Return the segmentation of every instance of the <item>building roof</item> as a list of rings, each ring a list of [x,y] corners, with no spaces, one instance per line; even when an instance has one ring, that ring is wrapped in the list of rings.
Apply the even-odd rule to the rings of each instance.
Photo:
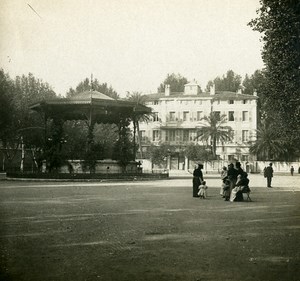
[[[104,94],[97,91],[85,91],[80,93],[78,93],[68,99],[73,100],[89,100],[90,98],[104,100],[114,100],[114,99]]]
[[[80,120],[88,118],[91,116],[98,122],[111,123],[115,123],[119,119],[121,115],[131,117],[134,111],[137,114],[145,114],[151,112],[151,108],[132,102],[121,100],[116,100],[101,93],[96,91],[86,91],[75,95],[70,98],[62,98],[48,99],[35,103],[30,106],[30,109],[35,111],[44,112],[49,117],[59,117],[66,120]]]
[[[207,92],[203,92],[196,95],[187,95],[183,93],[185,92],[173,92],[168,96],[167,96],[163,93],[158,93],[150,94],[146,95],[148,100],[148,101],[162,99],[166,99],[181,98],[185,99],[189,97],[193,99],[198,98],[207,98],[225,100],[233,99],[237,100],[250,99],[258,99],[258,97],[253,95],[249,95],[241,94],[233,92],[225,91],[215,91],[217,92],[213,95]]]

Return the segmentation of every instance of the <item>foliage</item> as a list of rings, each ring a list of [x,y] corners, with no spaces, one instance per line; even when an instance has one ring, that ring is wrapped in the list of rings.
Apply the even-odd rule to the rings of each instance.
[[[205,146],[200,146],[199,144],[195,144],[191,143],[192,144],[187,145],[184,152],[184,155],[188,158],[193,161],[200,161],[198,162],[204,161],[208,161],[213,159],[213,156],[211,151],[210,150],[208,151]]]
[[[119,133],[119,137],[114,146],[113,157],[111,157],[115,160],[118,160],[123,169],[123,172],[125,172],[127,164],[135,159],[134,157],[133,148],[133,144],[131,140],[131,136],[130,131],[128,127],[130,123],[130,119],[123,117],[120,121],[118,125]]]
[[[13,103],[13,95],[14,91],[13,86],[13,82],[10,78],[8,74],[4,73],[4,72],[1,68],[0,73],[0,139],[2,142],[6,142],[8,132],[11,127],[13,123],[13,118],[12,120],[14,108]]]
[[[97,91],[115,99],[118,99],[119,97],[118,93],[111,87],[113,86],[108,86],[107,83],[104,83],[100,84],[100,82],[96,79],[93,80],[91,84],[89,78],[86,78],[76,86],[75,90],[72,88],[71,87],[67,93],[66,92],[66,97],[68,98],[78,93],[91,90]]]
[[[136,154],[136,134],[137,132],[137,137],[140,150],[141,158],[143,158],[142,152],[141,139],[139,127],[139,122],[145,122],[147,123],[150,119],[151,113],[147,114],[143,113],[139,113],[133,112],[132,116],[133,126],[134,127],[133,134],[134,154],[135,156]],[[147,96],[142,94],[141,92],[133,92],[131,93],[127,92],[127,94],[126,99],[131,102],[133,102],[137,104],[145,105],[147,100]]]
[[[264,101],[267,105],[265,108],[266,112],[264,117],[268,120],[275,120],[276,124],[273,128],[291,147],[299,147],[300,139],[300,38],[300,2],[295,0],[283,1],[275,0],[260,0],[261,8],[257,11],[258,15],[257,18],[253,19],[249,24],[254,30],[262,33],[262,41],[264,44],[262,53],[262,57],[265,64],[265,76],[267,88],[264,93]]]
[[[228,70],[226,74],[221,77],[216,77],[213,81],[209,81],[206,87],[206,91],[209,92],[210,88],[214,83],[215,85],[215,90],[218,91],[227,91],[236,92],[241,86],[241,76],[236,74],[231,70]]]
[[[197,136],[196,138],[207,143],[207,145],[211,145],[212,153],[214,159],[216,159],[216,150],[217,142],[221,142],[223,143],[227,141],[230,141],[232,137],[232,129],[230,126],[226,126],[224,125],[227,121],[227,117],[225,114],[220,116],[215,112],[211,112],[209,116],[205,116],[202,118],[203,122],[201,127],[197,129]]]
[[[95,143],[97,144],[92,144],[89,150],[86,151],[83,157],[84,162],[83,163],[83,168],[84,170],[88,168],[90,172],[91,173],[95,173],[95,171],[97,160],[99,160],[103,159],[103,154],[104,148],[102,144],[100,143]]]
[[[159,146],[153,146],[155,145],[150,146],[149,151],[151,159],[153,164],[162,165],[160,164],[165,164],[168,156],[170,156],[175,150],[174,146],[172,146],[166,143],[163,143]]]
[[[250,146],[250,153],[257,155],[258,160],[280,160],[280,155],[284,155],[287,151],[286,141],[282,138],[274,128],[276,125],[271,122],[270,124],[264,120],[259,126],[256,133],[257,137],[256,141]]]
[[[94,140],[95,142],[103,147],[102,156],[98,159],[103,159],[111,158],[113,153],[114,147],[115,144],[119,137],[118,134],[118,128],[116,124],[95,124],[94,133]]]
[[[63,136],[63,122],[61,119],[57,118],[58,119],[53,119],[50,125],[48,137],[46,141],[44,152],[44,158],[46,161],[47,171],[50,172],[57,171],[65,162],[66,158],[62,151],[63,144],[65,143],[65,140]]]
[[[165,85],[170,85],[170,91],[173,92],[183,92],[184,90],[184,85],[188,83],[188,82],[187,78],[184,77],[179,74],[175,74],[174,73],[170,74],[167,74],[167,76],[163,82],[162,82],[158,88],[158,92],[162,94],[165,90]]]
[[[0,126],[0,137],[6,153],[6,158],[8,161],[12,161],[16,153],[19,146],[21,145],[22,149],[31,149],[33,158],[39,153],[44,146],[44,137],[42,137],[45,126],[43,116],[32,113],[29,107],[32,103],[48,98],[52,98],[56,96],[54,92],[47,82],[46,84],[41,80],[36,78],[30,73],[27,75],[17,76],[14,81],[11,79],[1,70],[0,76],[1,80],[1,108],[1,121],[5,121]]]

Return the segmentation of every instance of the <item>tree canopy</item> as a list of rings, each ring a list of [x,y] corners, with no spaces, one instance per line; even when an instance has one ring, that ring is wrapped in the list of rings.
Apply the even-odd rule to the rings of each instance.
[[[106,95],[115,99],[119,99],[119,95],[118,94],[112,87],[113,86],[108,86],[107,83],[101,83],[96,79],[92,80],[92,84],[90,78],[86,78],[78,84],[75,89],[71,88],[69,90],[66,94],[66,97],[70,97],[76,94],[76,93],[80,93],[85,91],[94,90]]]
[[[217,76],[214,80],[210,80],[207,84],[206,89],[206,91],[209,91],[211,85],[215,84],[215,87],[216,91],[228,91],[235,92],[240,88],[241,84],[241,79],[242,79],[240,75],[235,74],[232,70],[228,70],[226,74],[221,77]]]
[[[158,92],[162,94],[165,90],[165,85],[170,85],[170,88],[171,92],[183,92],[184,90],[184,85],[188,83],[188,82],[187,78],[184,77],[179,74],[175,74],[173,73],[171,74],[167,74],[167,76],[163,82],[162,82],[158,88]]]
[[[201,127],[197,128],[197,136],[196,138],[207,143],[207,145],[212,147],[211,148],[212,153],[214,160],[217,157],[216,152],[217,142],[221,142],[223,143],[232,139],[232,128],[229,126],[225,125],[227,121],[227,116],[224,114],[220,116],[220,115],[215,112],[211,112],[210,115],[206,116],[203,117],[203,124],[201,124]]]
[[[262,41],[264,44],[262,52],[262,57],[265,64],[265,77],[266,88],[263,94],[264,101],[267,106],[265,108],[265,118],[275,120],[276,124],[274,128],[277,137],[284,136],[289,146],[294,147],[299,147],[300,139],[300,43],[300,2],[296,0],[278,1],[280,0],[260,0],[261,7],[257,12],[258,16],[249,23],[252,28],[262,34]]]

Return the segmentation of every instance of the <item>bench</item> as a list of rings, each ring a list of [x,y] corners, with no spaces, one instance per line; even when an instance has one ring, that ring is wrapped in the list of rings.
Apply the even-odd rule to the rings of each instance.
[[[246,194],[247,195],[246,200],[250,202],[252,201],[250,195],[251,191],[249,187],[247,186],[242,189],[242,194]]]

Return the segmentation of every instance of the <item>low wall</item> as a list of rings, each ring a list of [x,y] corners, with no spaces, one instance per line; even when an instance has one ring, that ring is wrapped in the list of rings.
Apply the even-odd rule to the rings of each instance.
[[[7,181],[8,180],[56,180],[61,181],[59,180],[66,181],[64,180],[71,181],[91,181],[114,180],[132,181],[139,180],[152,180],[165,179],[169,178],[169,173],[110,173],[105,174],[103,173],[77,173],[79,174],[74,173],[70,174],[71,173],[28,173],[12,172],[8,172],[6,176]]]
[[[119,161],[107,159],[109,160],[100,160],[96,161],[95,172],[96,173],[108,174],[121,173],[123,172],[122,168],[118,162]],[[89,174],[90,172],[88,168],[84,168],[84,161],[80,160],[70,160],[69,159],[68,164],[62,166],[59,171],[61,173],[71,173],[78,174],[87,173]],[[128,173],[136,173],[140,171],[138,167],[137,162],[133,161],[132,161],[127,164],[125,172]],[[46,171],[46,162],[44,162],[42,168],[42,172],[45,173]]]
[[[249,173],[262,173],[264,168],[269,165],[270,161],[240,161],[243,169]],[[294,174],[299,173],[300,162],[286,162],[272,161],[273,165],[274,172],[285,173],[290,173],[291,166],[295,167],[294,168]],[[218,161],[200,161],[204,165],[203,171],[206,173],[220,173],[223,166],[227,166],[232,162],[228,161],[224,161],[220,160]],[[142,165],[143,171],[149,171],[153,170],[153,166],[151,160],[147,159],[139,159]],[[187,171],[189,170],[193,170],[196,162],[189,160],[181,169]],[[166,170],[169,171],[169,169],[166,164]]]

